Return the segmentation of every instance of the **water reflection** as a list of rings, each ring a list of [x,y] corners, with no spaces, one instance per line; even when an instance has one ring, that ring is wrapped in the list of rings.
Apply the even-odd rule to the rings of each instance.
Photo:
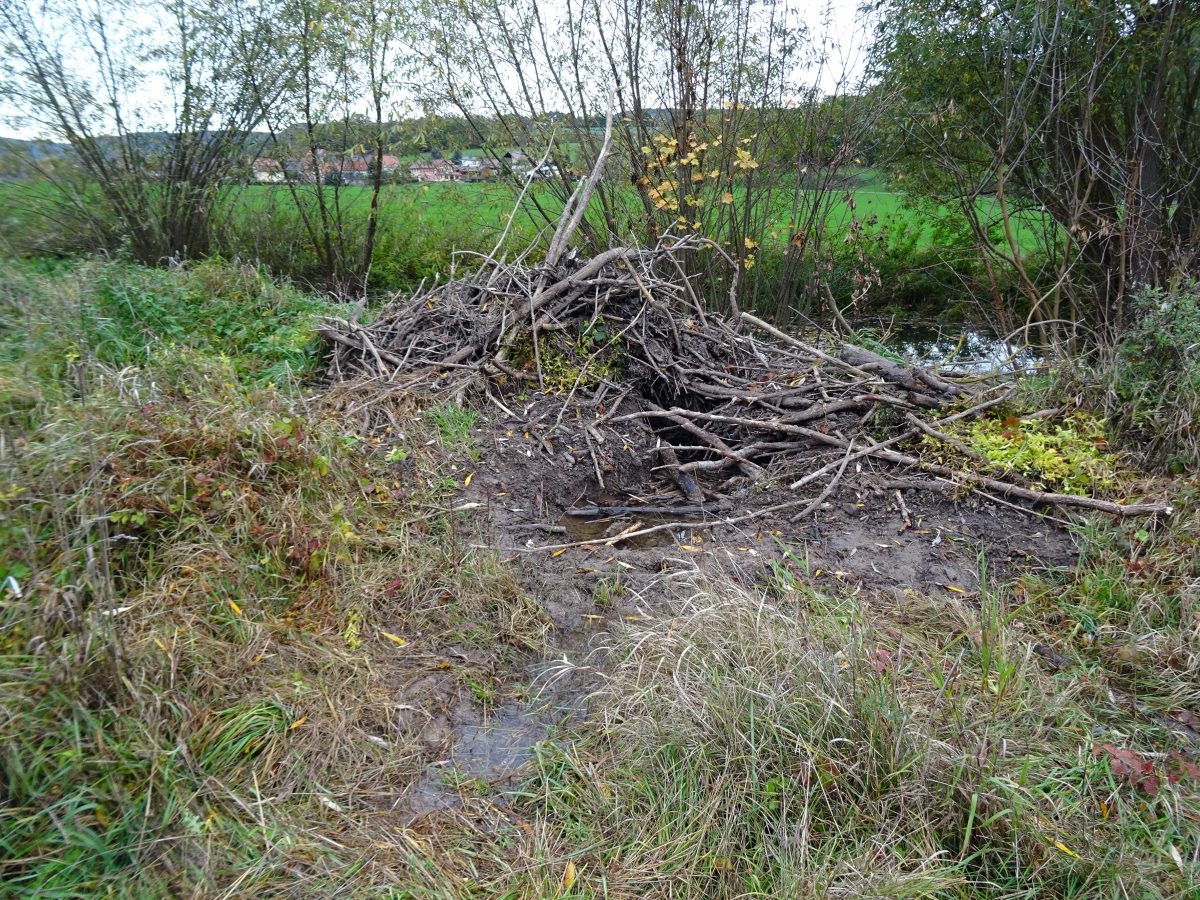
[[[878,350],[901,356],[908,362],[940,370],[948,374],[969,375],[998,371],[1016,373],[1030,370],[1042,364],[1045,359],[1040,351],[1026,345],[1006,340],[985,327],[971,325],[949,326],[934,322],[907,321],[896,323],[886,329],[868,325],[868,329],[878,335]]]

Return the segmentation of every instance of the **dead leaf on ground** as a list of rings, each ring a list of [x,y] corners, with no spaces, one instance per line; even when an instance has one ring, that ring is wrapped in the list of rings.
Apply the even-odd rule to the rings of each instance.
[[[1106,743],[1093,747],[1092,756],[1099,758],[1107,754],[1113,775],[1129,782],[1150,796],[1156,796],[1160,787],[1160,779],[1154,773],[1153,763],[1145,760],[1135,751]]]

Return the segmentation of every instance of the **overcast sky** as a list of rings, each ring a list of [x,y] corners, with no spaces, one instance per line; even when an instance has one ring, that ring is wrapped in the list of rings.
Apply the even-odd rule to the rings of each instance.
[[[821,72],[811,71],[802,75],[802,80],[809,81],[818,77],[823,89],[832,90],[841,81],[854,81],[862,72],[870,36],[868,24],[857,10],[862,0],[795,0],[795,5],[808,24],[813,41],[825,47],[829,63]],[[36,128],[13,121],[14,116],[18,117],[27,111],[15,108],[0,101],[0,135],[29,139],[46,138]],[[143,88],[145,108],[160,107],[166,98],[152,94],[150,88]],[[154,3],[147,7],[145,25],[152,24]],[[31,4],[37,0],[24,0]]]

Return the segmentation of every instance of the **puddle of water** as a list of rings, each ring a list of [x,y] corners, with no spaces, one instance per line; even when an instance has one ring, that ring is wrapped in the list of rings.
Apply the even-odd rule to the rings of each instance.
[[[501,705],[490,712],[485,722],[463,727],[451,756],[452,765],[459,771],[488,780],[505,777],[523,764],[534,746],[549,736],[549,722],[526,703]]]
[[[683,523],[699,518],[694,514],[685,515],[656,513],[629,513],[631,514],[586,516],[564,515],[558,523],[566,528],[568,539],[572,542],[614,537],[623,531],[632,529],[636,524],[638,530],[664,524],[680,523],[680,531],[684,531],[686,527]],[[621,541],[620,546],[626,548],[643,549],[673,544],[676,539],[676,528],[663,530]]]
[[[504,787],[528,760],[535,745],[548,739],[551,725],[562,717],[560,713],[530,702],[514,702],[495,707],[477,722],[461,725],[450,757],[441,764],[428,766],[418,781],[405,793],[401,803],[410,821],[435,812],[461,808],[461,802],[457,786],[469,781],[478,782],[470,791],[478,791],[480,781],[491,787]]]
[[[906,323],[901,325],[888,336],[885,345],[915,364],[939,369],[950,374],[970,375],[996,371],[1015,372],[1032,368],[1044,362],[1043,355],[1033,348],[1007,341],[987,330],[967,328],[959,330],[945,330],[929,323]]]

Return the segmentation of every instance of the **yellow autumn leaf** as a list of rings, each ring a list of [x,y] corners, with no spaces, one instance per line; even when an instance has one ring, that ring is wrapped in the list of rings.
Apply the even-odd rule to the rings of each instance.
[[[759,164],[753,158],[750,152],[741,148],[737,148],[736,152],[737,158],[732,165],[743,170],[758,168]]]
[[[1082,858],[1080,855],[1068,847],[1060,841],[1057,840],[1053,842],[1055,847],[1068,856],[1078,859]]]
[[[570,890],[573,886],[576,880],[577,875],[575,866],[573,862],[568,861],[565,868],[562,879],[562,886],[563,890]]]
[[[381,631],[380,634],[385,638],[393,642],[399,646],[406,646],[408,642],[407,640],[394,634],[385,631]]]
[[[734,203],[734,198],[731,192],[725,192],[721,199],[722,203],[727,205]]]
[[[953,585],[948,584],[944,585],[946,589],[952,592],[960,594],[965,594],[966,592],[962,589]]]
[[[466,477],[464,481],[464,488],[469,487],[475,473],[471,471]]]
[[[230,598],[228,601],[229,606],[235,615],[241,615],[242,611],[241,607],[234,601]]]
[[[289,725],[289,730],[294,730],[300,727],[308,720],[308,716],[305,715],[300,718]]]

